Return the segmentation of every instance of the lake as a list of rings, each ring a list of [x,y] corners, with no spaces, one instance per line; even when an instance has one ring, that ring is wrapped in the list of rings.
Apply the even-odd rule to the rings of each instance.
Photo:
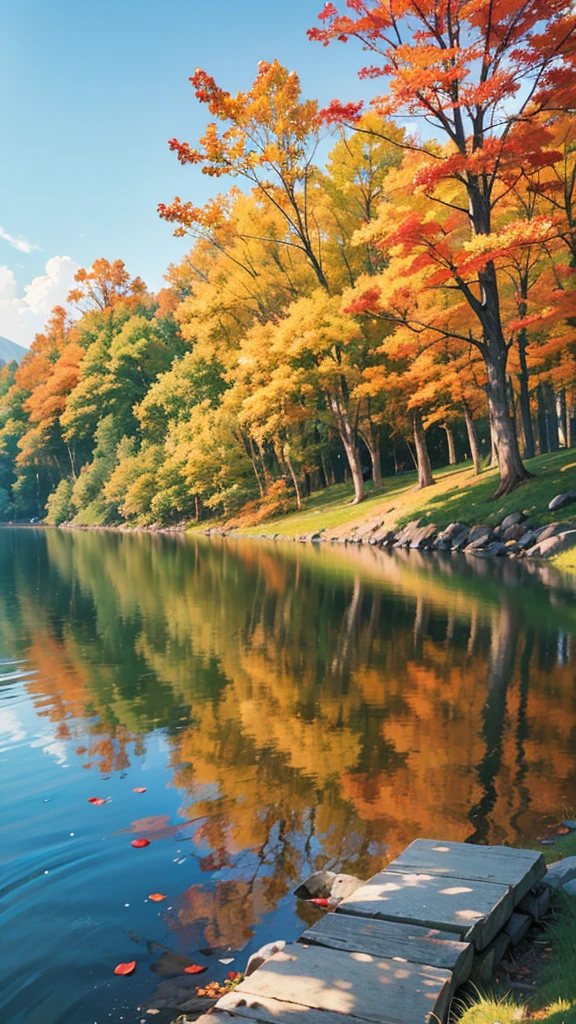
[[[171,952],[209,968],[197,984],[243,969],[249,954],[271,938],[293,939],[322,912],[291,895],[299,880],[323,865],[368,877],[416,836],[518,845],[534,842],[576,806],[576,585],[551,567],[412,552],[139,534],[0,528],[0,925],[4,943],[0,967],[0,1018],[4,1024],[83,1024],[172,1020],[177,1013],[146,1014],[167,974]],[[115,977],[115,964],[135,959],[138,967],[132,977]],[[150,841],[144,849],[130,846],[137,837]],[[167,897],[160,903],[147,898],[157,891]]]

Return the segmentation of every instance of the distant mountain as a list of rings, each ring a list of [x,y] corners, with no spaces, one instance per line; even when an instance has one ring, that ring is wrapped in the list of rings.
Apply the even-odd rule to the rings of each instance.
[[[1,336],[0,337],[0,365],[14,360],[19,363],[28,350],[21,346]]]

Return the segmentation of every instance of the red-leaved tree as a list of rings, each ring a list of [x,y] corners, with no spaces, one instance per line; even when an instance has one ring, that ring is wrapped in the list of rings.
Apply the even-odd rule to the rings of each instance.
[[[500,265],[528,244],[548,244],[556,228],[549,217],[531,226],[529,239],[522,221],[508,225],[504,243],[494,228],[494,211],[523,176],[561,159],[553,146],[551,124],[558,111],[576,107],[576,12],[565,0],[347,0],[348,14],[342,14],[329,2],[319,16],[323,26],[309,30],[309,37],[327,44],[334,40],[358,39],[374,60],[359,71],[361,79],[383,80],[383,91],[371,103],[383,117],[421,118],[423,131],[399,144],[421,152],[424,159],[412,185],[429,199],[429,208],[413,214],[381,243],[400,247],[403,255],[413,255],[414,274],[429,266],[428,287],[458,289],[479,328],[465,340],[475,345],[486,363],[486,389],[501,478],[497,494],[508,493],[529,476],[522,462],[509,411],[506,382],[508,354],[522,325],[516,321],[512,333],[502,318]],[[325,120],[351,126],[357,123],[363,104],[333,101],[323,113]],[[442,143],[440,147],[421,140],[431,130]],[[438,339],[449,336],[449,325],[437,328]],[[455,214],[446,219],[447,205]]]

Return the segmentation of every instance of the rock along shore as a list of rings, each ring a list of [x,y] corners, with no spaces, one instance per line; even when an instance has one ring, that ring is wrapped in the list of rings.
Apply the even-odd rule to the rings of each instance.
[[[341,527],[333,530],[320,529],[311,533],[290,537],[277,533],[262,533],[246,535],[259,539],[319,543],[362,544],[384,548],[408,548],[423,551],[462,552],[481,558],[496,557],[546,559],[576,546],[576,521],[560,521],[542,526],[532,525],[527,515],[522,510],[507,515],[497,526],[473,525],[462,522],[454,522],[440,530],[432,523],[421,524],[421,520],[411,521],[401,527],[390,528],[381,518],[365,520],[348,528]],[[560,510],[576,502],[576,493],[569,492],[555,497],[548,506],[549,511]],[[203,532],[210,536],[243,536],[241,532],[223,527],[208,528]]]

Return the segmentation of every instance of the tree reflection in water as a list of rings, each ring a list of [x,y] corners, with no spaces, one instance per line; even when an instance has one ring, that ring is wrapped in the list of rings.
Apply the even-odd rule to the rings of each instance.
[[[575,784],[576,696],[574,690],[575,595],[568,580],[547,567],[540,572],[519,564],[361,550],[155,536],[55,530],[5,532],[0,545],[1,573],[14,581],[1,614],[2,647],[9,650],[16,635],[37,675],[26,685],[38,712],[50,722],[56,738],[69,740],[88,771],[122,772],[146,750],[148,735],[162,729],[168,744],[171,782],[182,794],[180,814],[203,873],[223,876],[189,888],[175,902],[171,928],[180,929],[186,946],[200,940],[214,949],[240,948],[252,935],[258,921],[310,871],[324,865],[368,876],[417,835],[502,844],[534,840],[546,822],[560,816]]]

